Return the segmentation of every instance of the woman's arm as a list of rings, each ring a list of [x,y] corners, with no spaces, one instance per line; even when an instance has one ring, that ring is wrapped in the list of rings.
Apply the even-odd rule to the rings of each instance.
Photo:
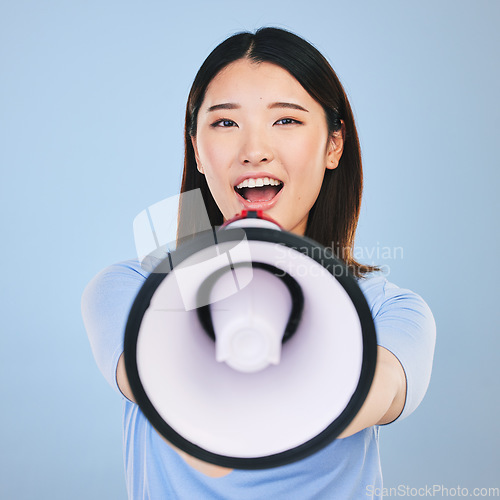
[[[135,403],[136,402],[133,395],[127,376],[125,366],[124,353],[122,353],[119,359],[116,372],[116,379],[118,387],[123,395],[129,400]]]
[[[353,420],[338,438],[345,438],[373,425],[380,425],[389,423],[396,419],[400,414],[404,407],[406,396],[406,379],[404,371],[398,359],[389,351],[383,347],[379,346],[377,352],[377,361],[375,373],[369,393],[361,409]]]

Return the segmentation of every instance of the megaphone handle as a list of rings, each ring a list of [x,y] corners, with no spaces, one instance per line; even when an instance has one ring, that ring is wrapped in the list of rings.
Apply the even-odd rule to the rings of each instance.
[[[283,270],[267,263],[259,262],[242,262],[233,264],[233,268],[248,266],[258,269],[264,270],[272,274],[286,285],[290,293],[292,305],[291,310],[285,330],[282,341],[284,343],[291,338],[297,329],[301,319],[304,305],[304,296],[300,285],[290,274]],[[209,337],[215,341],[215,335],[210,308],[210,304],[197,308],[197,313],[200,323]],[[211,289],[222,274],[228,272],[228,268],[222,268],[208,276],[201,285],[198,292],[199,298],[199,303],[206,303],[201,301],[210,295]]]

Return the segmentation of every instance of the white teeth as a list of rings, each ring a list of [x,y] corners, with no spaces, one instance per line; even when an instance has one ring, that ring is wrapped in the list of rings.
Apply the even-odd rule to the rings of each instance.
[[[251,188],[256,187],[261,187],[266,185],[277,186],[281,184],[279,180],[267,177],[262,178],[252,178],[246,179],[236,186],[237,189],[245,188],[247,187]]]

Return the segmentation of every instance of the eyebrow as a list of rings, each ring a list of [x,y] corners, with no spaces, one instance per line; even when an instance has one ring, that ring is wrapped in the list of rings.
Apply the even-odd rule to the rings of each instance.
[[[308,112],[308,110],[298,104],[285,102],[277,102],[270,104],[268,107],[269,109],[282,108],[294,109],[303,111]]]
[[[268,108],[269,109],[283,108],[300,110],[308,113],[308,110],[298,104],[286,102],[276,102],[269,105]],[[208,108],[207,113],[209,113],[217,110],[226,109],[239,109],[242,107],[238,104],[234,103],[223,103],[217,104],[212,106]]]
[[[241,106],[235,103],[224,103],[220,104],[214,105],[208,108],[207,113],[222,109],[237,109],[241,108]]]

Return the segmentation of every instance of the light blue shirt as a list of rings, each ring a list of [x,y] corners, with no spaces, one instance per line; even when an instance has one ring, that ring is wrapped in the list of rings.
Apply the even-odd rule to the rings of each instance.
[[[323,449],[307,458],[282,467],[257,471],[235,470],[221,478],[211,478],[189,466],[158,434],[144,416],[138,406],[124,398],[124,446],[127,487],[129,498],[134,500],[193,499],[242,500],[275,499],[319,500],[375,498],[372,493],[382,490],[382,476],[379,452],[379,426],[370,427],[350,437],[335,440]],[[435,324],[431,311],[421,297],[411,291],[402,289],[390,283],[382,275],[359,280],[359,284],[366,298],[375,322],[378,344],[392,352],[400,361],[407,377],[407,393],[405,407],[399,419],[408,416],[422,400],[429,384],[435,341]],[[136,261],[127,261],[109,267],[97,275],[86,288],[82,300],[82,313],[96,362],[109,383],[121,395],[116,382],[116,368],[123,349],[124,331],[130,308],[138,292],[148,275]]]

